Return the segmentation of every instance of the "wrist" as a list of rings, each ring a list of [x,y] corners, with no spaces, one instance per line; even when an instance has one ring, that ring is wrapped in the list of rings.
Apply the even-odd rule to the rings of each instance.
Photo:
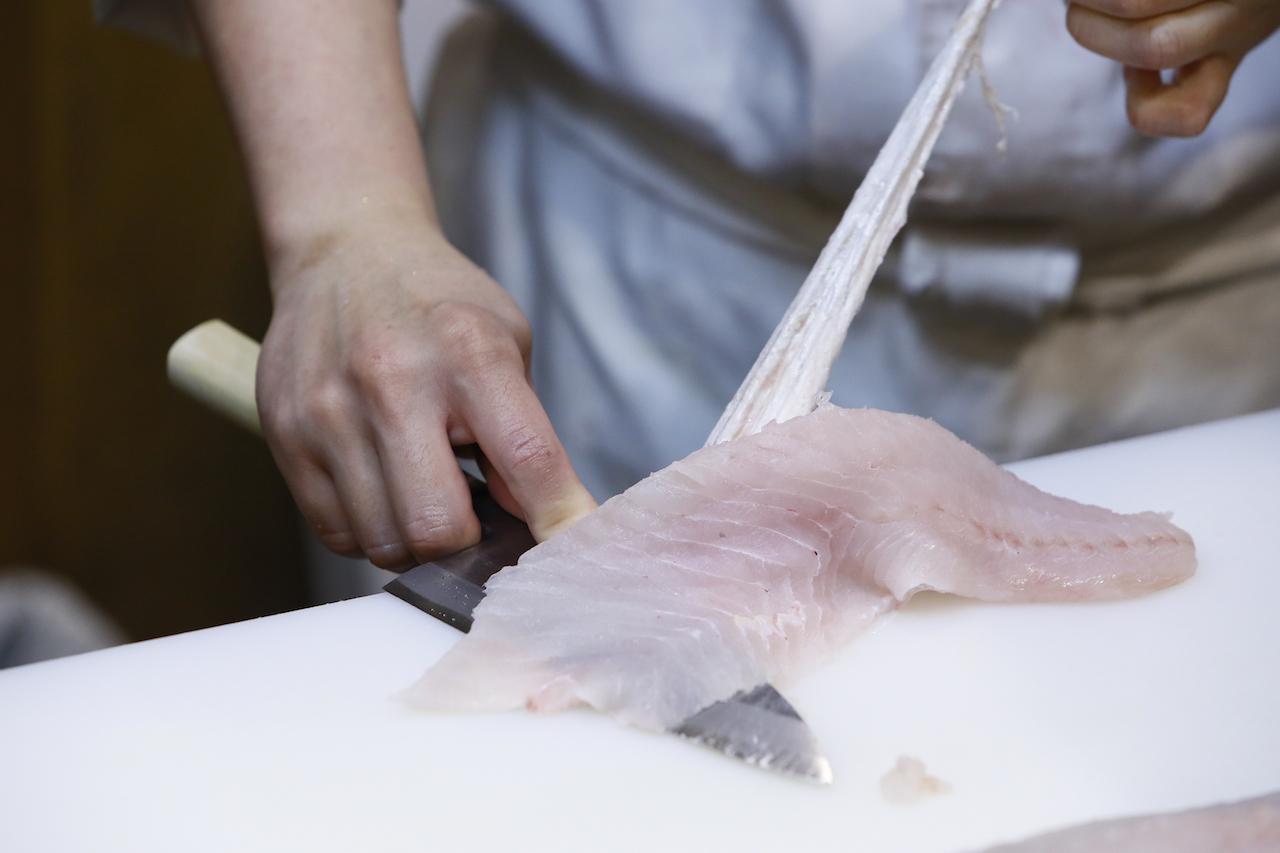
[[[429,199],[356,190],[347,194],[334,192],[324,204],[298,203],[295,208],[264,218],[262,225],[264,249],[274,291],[295,272],[312,265],[347,246],[380,243],[412,234],[415,240],[445,241]]]

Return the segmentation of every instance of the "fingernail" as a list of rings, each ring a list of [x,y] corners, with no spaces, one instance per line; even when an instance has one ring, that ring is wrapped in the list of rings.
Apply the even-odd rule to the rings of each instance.
[[[366,557],[376,565],[382,568],[393,570],[406,568],[412,564],[412,558],[407,548],[398,542],[384,545],[374,546],[365,550]]]
[[[346,556],[358,555],[360,551],[358,544],[353,534],[349,532],[317,532],[318,538],[326,548],[338,554]]]

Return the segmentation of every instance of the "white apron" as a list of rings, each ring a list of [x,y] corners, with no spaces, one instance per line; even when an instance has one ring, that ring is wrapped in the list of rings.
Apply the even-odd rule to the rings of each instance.
[[[516,295],[535,327],[535,381],[563,439],[593,493],[605,497],[700,445],[785,308],[962,6],[953,0],[496,0],[494,14],[471,21],[452,38],[434,85],[427,143],[433,185],[451,238]],[[854,325],[831,382],[837,401],[929,415],[999,459],[1019,458],[1280,404],[1280,65],[1280,44],[1274,38],[1248,57],[1209,132],[1195,140],[1145,140],[1127,127],[1119,67],[1076,46],[1065,32],[1062,0],[1009,0],[992,15],[983,58],[998,96],[1019,114],[1008,122],[1008,154],[996,153],[997,126],[974,80],[956,106],[928,170],[909,223]],[[177,3],[165,0],[98,0],[102,15],[191,42]]]
[[[502,2],[514,17],[474,21],[454,36],[435,82],[427,145],[434,185],[451,237],[518,297],[535,328],[535,382],[577,466],[596,495],[605,497],[699,446],[776,324],[961,6],[962,2],[618,2],[614,0]],[[998,129],[973,80],[944,132],[906,229],[853,326],[831,382],[836,402],[930,415],[1000,460],[1045,453],[1280,404],[1280,203],[1270,200],[1280,180],[1280,47],[1268,43],[1247,60],[1211,132],[1194,141],[1146,141],[1128,129],[1119,67],[1079,48],[1066,35],[1058,0],[1016,0],[994,13],[985,53],[987,72],[1001,99],[1019,112],[1008,124],[1008,154],[997,154]]]

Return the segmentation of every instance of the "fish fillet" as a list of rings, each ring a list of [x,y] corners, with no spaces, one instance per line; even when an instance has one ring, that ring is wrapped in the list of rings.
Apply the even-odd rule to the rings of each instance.
[[[1179,582],[1194,572],[1195,552],[1190,536],[1157,513],[1122,515],[1047,494],[1012,476],[933,421],[907,415],[825,406],[744,438],[704,448],[644,480],[562,533],[534,548],[489,581],[472,630],[409,691],[410,702],[439,710],[559,709],[583,703],[642,729],[665,730],[708,705],[766,681],[778,684],[851,638],[877,617],[924,589],[998,602],[1077,601],[1130,597]]]
[[[1017,843],[990,848],[987,853],[1132,853],[1271,853],[1280,850],[1280,791],[1259,798],[1166,814],[1160,814],[1098,822],[1051,833]]]

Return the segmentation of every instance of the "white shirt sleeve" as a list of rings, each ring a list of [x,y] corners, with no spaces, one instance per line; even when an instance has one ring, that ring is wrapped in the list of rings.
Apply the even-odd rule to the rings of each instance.
[[[93,0],[95,16],[99,23],[132,31],[161,41],[182,53],[194,56],[200,52],[200,43],[196,28],[187,6],[182,0]]]

